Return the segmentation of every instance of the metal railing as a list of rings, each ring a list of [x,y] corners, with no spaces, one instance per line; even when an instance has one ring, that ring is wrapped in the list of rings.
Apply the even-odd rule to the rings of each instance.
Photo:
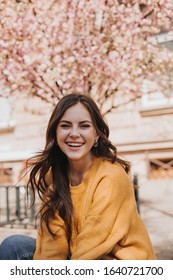
[[[29,209],[28,202],[30,203],[30,201],[31,197],[29,197],[27,201],[26,194],[26,186],[0,186],[0,226],[7,225],[9,224],[12,227],[16,225],[22,226],[26,228],[29,227],[35,227],[35,220],[36,210],[37,204],[36,204],[30,208]]]
[[[140,215],[140,206],[139,193],[138,188],[139,190],[138,175],[136,174],[134,174],[133,178],[134,192],[136,203],[138,212]]]

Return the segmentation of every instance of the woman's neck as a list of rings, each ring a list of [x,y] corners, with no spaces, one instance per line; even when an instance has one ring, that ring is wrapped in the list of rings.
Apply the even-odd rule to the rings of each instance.
[[[70,162],[69,175],[70,184],[73,186],[79,185],[87,175],[92,165],[93,161],[93,156],[90,157],[90,158],[85,161],[75,162]]]

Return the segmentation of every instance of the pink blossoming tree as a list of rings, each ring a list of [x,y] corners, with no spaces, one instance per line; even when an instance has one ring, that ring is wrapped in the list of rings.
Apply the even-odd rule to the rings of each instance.
[[[173,89],[172,74],[173,66],[170,62],[173,58],[173,54],[165,48],[160,48],[156,42],[150,38],[162,31],[167,31],[172,35],[173,17],[173,0],[128,0],[120,1],[112,0],[10,0],[12,1],[2,0],[0,4],[0,75],[1,95],[6,96],[13,95],[19,97],[24,94],[38,96],[47,102],[56,103],[63,95],[73,92],[90,94],[95,99],[105,113],[124,102],[128,102],[142,95],[142,85],[144,80],[156,81],[154,90],[160,90],[167,94]]]

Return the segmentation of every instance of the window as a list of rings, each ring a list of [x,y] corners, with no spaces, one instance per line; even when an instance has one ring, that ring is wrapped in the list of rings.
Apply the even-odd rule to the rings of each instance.
[[[143,81],[142,88],[141,107],[140,112],[141,116],[145,117],[148,116],[152,116],[164,114],[172,114],[173,112],[173,93],[169,89],[168,91],[163,93],[161,88],[159,91],[158,83],[160,78],[156,76],[154,80],[148,80],[146,79]],[[161,48],[163,46],[167,48],[168,50],[173,51],[173,32],[163,32],[163,31],[158,34],[150,37],[149,40],[150,42],[154,42],[158,44]],[[172,77],[170,73],[168,73],[170,79],[172,80]]]
[[[170,92],[166,94],[162,94],[164,93],[158,91],[154,91],[154,90],[156,87],[157,82],[155,81],[144,80],[142,88],[143,94],[141,98],[141,105],[140,112],[141,116],[145,117],[146,116],[151,116],[167,114],[172,114],[173,112],[173,92]],[[149,89],[153,91],[151,94],[151,92],[149,93],[148,91]]]
[[[149,166],[149,179],[168,179],[173,178],[173,159],[150,159]]]
[[[12,168],[6,168],[0,167],[0,184],[2,185],[7,184],[11,184],[12,182],[13,171]]]

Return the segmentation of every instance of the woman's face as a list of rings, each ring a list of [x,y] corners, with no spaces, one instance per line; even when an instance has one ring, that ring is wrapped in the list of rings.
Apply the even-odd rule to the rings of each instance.
[[[94,127],[89,111],[80,102],[66,110],[59,123],[56,130],[56,136],[58,145],[70,161],[84,160],[91,156],[91,149],[94,145],[94,141],[98,138],[95,127]]]

